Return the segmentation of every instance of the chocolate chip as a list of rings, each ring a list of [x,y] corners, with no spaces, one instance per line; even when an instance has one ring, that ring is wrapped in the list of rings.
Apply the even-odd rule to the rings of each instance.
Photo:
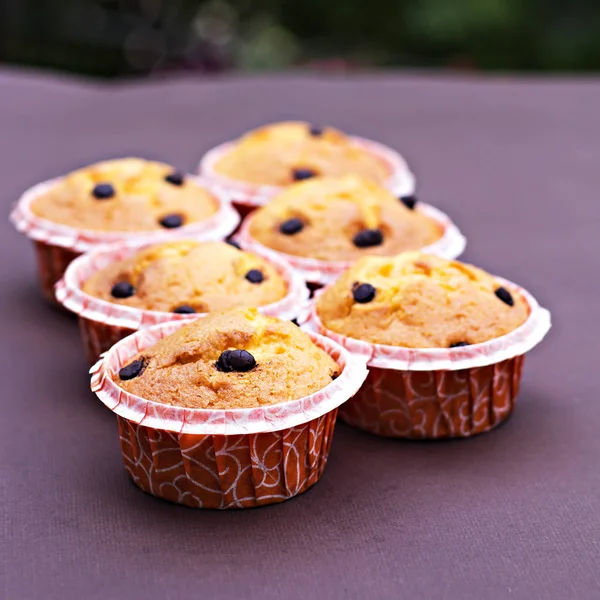
[[[173,313],[180,314],[192,314],[196,313],[196,311],[192,306],[188,305],[181,305],[173,310]]]
[[[315,125],[310,125],[309,128],[309,134],[314,137],[320,137],[324,132],[324,127]]]
[[[354,236],[353,241],[354,245],[361,248],[376,246],[383,244],[383,235],[380,229],[366,229],[361,231]]]
[[[295,181],[299,181],[307,179],[314,177],[317,173],[311,169],[307,168],[297,168],[293,170],[293,178]]]
[[[260,270],[256,269],[251,269],[246,273],[245,278],[251,283],[255,284],[259,284],[263,282],[264,278],[263,274]]]
[[[176,171],[175,171],[165,176],[165,181],[173,185],[179,186],[183,185],[185,178],[184,174],[180,172]]]
[[[168,229],[181,227],[183,224],[183,219],[182,215],[178,214],[171,214],[161,218],[159,222],[161,226]]]
[[[228,244],[238,249],[239,250],[241,250],[241,246],[237,242],[230,238],[228,238],[224,241]]]
[[[218,360],[215,365],[218,370],[224,372],[246,372],[252,369],[256,366],[256,361],[252,354],[245,350],[227,350],[222,352]]]
[[[301,231],[304,227],[304,223],[301,219],[297,218],[292,218],[280,224],[279,230],[282,234],[287,235],[293,235]]]
[[[468,342],[460,341],[458,342],[457,342],[450,344],[450,348],[452,348],[468,346],[470,345]]]
[[[370,284],[366,283],[361,284],[357,282],[354,285],[352,289],[352,294],[355,302],[360,303],[366,303],[371,302],[374,298],[376,294],[376,288]]]
[[[132,297],[135,293],[135,289],[133,285],[126,281],[120,281],[113,285],[111,291],[111,295],[115,298],[122,299]]]
[[[299,324],[296,318],[292,319],[291,318],[291,322],[297,326],[299,326]]]
[[[98,183],[94,188],[92,192],[93,196],[97,199],[107,199],[112,197],[115,195],[115,191],[112,185],[108,183]]]
[[[501,286],[495,290],[495,294],[499,299],[505,303],[510,306],[514,306],[514,300],[510,292],[505,288]]]
[[[400,197],[400,200],[408,209],[413,210],[418,201],[417,197],[412,195],[408,195],[410,196],[404,196]]]
[[[120,379],[124,381],[132,379],[138,377],[143,371],[146,365],[146,361],[144,359],[140,359],[132,362],[124,367],[120,369],[119,374]]]

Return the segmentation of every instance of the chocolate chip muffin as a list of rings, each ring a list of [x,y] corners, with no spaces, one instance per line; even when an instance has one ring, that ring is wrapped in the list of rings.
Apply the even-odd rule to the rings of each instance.
[[[190,408],[220,409],[249,408],[275,404],[298,399],[318,391],[330,383],[339,374],[339,366],[329,355],[312,342],[308,335],[291,322],[263,316],[254,309],[238,310],[222,313],[215,313],[183,327],[133,358],[128,364],[113,375],[113,380],[126,391],[156,402]]]
[[[31,209],[34,214],[45,219],[82,230],[113,232],[136,232],[178,228],[184,225],[204,220],[217,212],[219,206],[216,198],[194,180],[166,164],[135,158],[126,158],[97,163],[78,170],[62,178],[45,193],[33,202]]]
[[[200,242],[193,240],[183,239],[154,245],[144,248],[126,259],[112,264],[92,275],[83,285],[83,292],[107,301],[142,309],[180,313],[201,313],[243,307],[262,306],[281,300],[287,293],[287,282],[271,264],[258,255],[242,251],[226,242]]]
[[[232,149],[215,164],[215,170],[224,176],[258,185],[286,186],[294,182],[320,175],[337,176],[354,173],[383,184],[390,175],[389,169],[381,159],[365,150],[349,137],[334,128],[311,125],[303,122],[284,122],[265,126],[246,134],[235,143]]]
[[[265,246],[287,254],[324,260],[349,262],[370,254],[391,255],[428,246],[442,237],[443,229],[441,225],[415,208],[415,199],[401,200],[379,185],[357,175],[347,175],[342,177],[319,177],[290,186],[266,206],[259,208],[252,216],[249,231],[251,237]]]
[[[479,343],[507,334],[522,324],[530,313],[525,299],[482,270],[470,265],[416,252],[411,252],[388,258],[367,257],[360,260],[340,277],[335,284],[325,290],[316,305],[317,313],[325,328],[343,335],[373,343],[414,348],[448,348]]]

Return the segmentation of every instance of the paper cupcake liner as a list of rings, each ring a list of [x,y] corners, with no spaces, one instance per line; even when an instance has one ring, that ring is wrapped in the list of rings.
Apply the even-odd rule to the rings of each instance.
[[[386,437],[431,439],[469,436],[487,431],[507,419],[514,408],[519,388],[525,354],[539,343],[550,329],[550,313],[541,307],[528,292],[507,280],[498,279],[528,302],[530,313],[528,319],[519,327],[506,335],[483,343],[462,347],[443,349],[410,349],[371,343],[344,336],[327,329],[316,314],[316,303],[313,302],[307,327],[331,338],[356,355],[368,360],[369,374],[360,392],[340,409],[340,418],[352,426]]]
[[[34,246],[39,282],[42,294],[45,299],[51,303],[55,304],[57,303],[54,292],[54,288],[56,283],[63,275],[68,266],[79,254],[62,247],[47,244],[43,242],[33,241]]]
[[[222,410],[194,409],[170,406],[144,399],[124,391],[110,378],[137,353],[178,329],[183,323],[172,322],[136,332],[113,347],[92,369],[92,389],[103,403],[118,416],[122,452],[125,468],[134,482],[144,491],[167,500],[194,507],[223,509],[253,507],[284,501],[305,491],[319,480],[325,467],[331,444],[338,407],[355,393],[365,379],[367,371],[363,360],[353,355],[331,340],[310,332],[312,340],[338,362],[342,370],[338,378],[318,392],[294,401],[257,408]]]
[[[242,224],[236,238],[244,249],[282,257],[300,273],[305,280],[315,288],[333,283],[340,275],[352,265],[354,261],[328,261],[283,253],[266,246],[251,237],[250,230],[253,216],[249,216]],[[420,249],[423,252],[433,254],[451,260],[458,258],[463,252],[466,246],[466,239],[457,227],[446,214],[430,205],[419,203],[416,209],[437,222],[443,229],[443,236],[434,243]]]
[[[237,228],[240,218],[237,212],[224,197],[213,192],[220,205],[217,213],[202,221],[184,226],[176,230],[141,232],[108,232],[81,230],[39,217],[32,212],[31,205],[38,197],[46,193],[63,178],[56,178],[36,185],[26,191],[16,203],[10,216],[11,221],[17,230],[24,234],[35,244],[39,278],[44,296],[55,303],[53,287],[62,276],[67,266],[73,258],[100,245],[121,242],[139,243],[144,240],[157,240],[177,236],[189,236],[206,241],[215,241],[223,239],[229,235]],[[190,175],[200,184],[209,189],[208,185],[200,178]]]
[[[78,315],[86,355],[90,363],[94,364],[100,355],[121,339],[139,329],[158,324],[176,321],[189,321],[203,316],[207,313],[187,314],[179,314],[162,311],[146,310],[114,303],[86,294],[81,287],[95,273],[113,263],[127,258],[142,248],[157,242],[147,240],[141,243],[125,242],[95,249],[76,258],[66,269],[64,276],[56,285],[55,293],[57,301],[68,310]],[[288,292],[286,296],[280,300],[258,308],[264,314],[287,320],[296,319],[302,321],[306,319],[308,308],[307,303],[309,292],[302,278],[283,259],[255,252],[268,261],[286,281]],[[170,239],[181,239],[181,235],[176,238],[164,238],[161,242]]]
[[[121,448],[126,471],[136,485],[146,492],[172,502],[196,508],[224,509],[229,508],[250,508],[284,501],[306,491],[320,479],[325,468],[331,445],[337,413],[336,408],[329,413],[299,426],[275,432],[233,436],[181,435],[136,424],[118,416]]]
[[[227,142],[208,151],[201,160],[196,171],[204,177],[211,189],[223,195],[232,202],[244,217],[255,208],[265,205],[282,192],[285,188],[277,186],[251,184],[225,176],[215,170],[216,163],[235,146],[235,142]],[[376,156],[388,167],[389,177],[384,186],[397,196],[408,196],[414,194],[415,188],[415,177],[400,154],[391,148],[377,142],[362,138],[352,137],[354,144]]]

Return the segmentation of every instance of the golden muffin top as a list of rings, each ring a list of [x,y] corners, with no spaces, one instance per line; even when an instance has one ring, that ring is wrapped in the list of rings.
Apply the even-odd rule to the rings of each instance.
[[[100,162],[75,171],[63,177],[45,193],[34,201],[31,208],[34,214],[51,221],[84,230],[115,232],[134,232],[176,228],[206,219],[217,212],[219,206],[216,198],[193,179],[175,170],[170,165],[136,158],[126,158]]]
[[[366,257],[358,261],[321,295],[316,304],[317,313],[325,327],[346,336],[374,343],[414,348],[444,348],[468,345],[482,342],[507,334],[522,324],[529,316],[529,308],[524,298],[514,290],[510,290],[485,271],[470,265],[417,252],[408,252],[394,257]]]
[[[235,142],[233,148],[216,163],[215,171],[232,178],[259,185],[286,186],[296,181],[318,175],[337,176],[354,173],[383,184],[391,174],[387,165],[378,157],[359,146],[350,138],[336,129],[329,127],[319,127],[302,122],[283,122],[265,126],[248,133]]]
[[[244,307],[258,307],[278,301],[287,294],[287,283],[274,267],[260,256],[240,250],[225,242],[202,242],[186,239],[152,245],[144,248],[126,259],[112,264],[92,275],[83,285],[84,292],[107,301],[143,309],[182,313],[200,313]]]
[[[149,400],[170,405],[192,408],[219,409],[248,408],[276,404],[298,399],[318,391],[330,383],[341,372],[338,364],[324,351],[311,341],[308,335],[291,322],[261,315],[254,309],[238,309],[233,311],[212,314],[194,321],[132,358],[126,366],[113,375],[113,380],[125,390]]]
[[[393,255],[403,251],[420,249],[433,243],[443,235],[442,225],[415,209],[413,204],[406,205],[387,190],[379,185],[356,175],[347,175],[342,177],[318,177],[289,186],[270,203],[253,213],[249,232],[252,237],[264,245],[284,253],[330,261],[353,261],[366,255]]]

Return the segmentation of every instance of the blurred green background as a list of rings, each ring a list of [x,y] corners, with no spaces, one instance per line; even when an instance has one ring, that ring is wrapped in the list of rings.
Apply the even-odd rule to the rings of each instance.
[[[102,77],[114,77],[180,71],[215,73],[233,70],[253,71],[296,67],[323,70],[345,70],[397,66],[404,67],[520,71],[592,71],[600,68],[600,0],[245,0],[0,0],[0,62],[35,66]]]

